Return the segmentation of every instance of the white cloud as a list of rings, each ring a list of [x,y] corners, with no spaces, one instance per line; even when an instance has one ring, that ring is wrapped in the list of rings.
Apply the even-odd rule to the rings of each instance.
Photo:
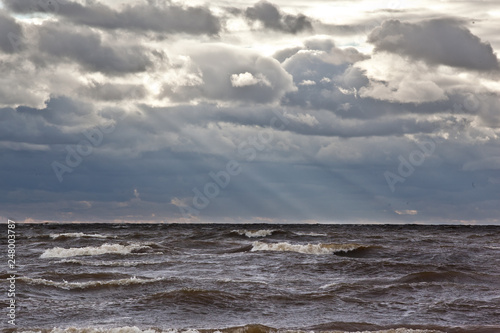
[[[299,85],[304,86],[311,86],[316,85],[316,82],[312,80],[304,80],[300,82]]]
[[[418,213],[418,211],[416,210],[405,210],[399,211],[401,210],[396,210],[395,213],[399,215],[417,215]]]
[[[232,74],[230,78],[232,86],[235,87],[243,87],[247,86],[258,85],[271,86],[271,84],[264,75],[259,73],[255,76],[249,72],[245,72],[245,73],[236,74]]]

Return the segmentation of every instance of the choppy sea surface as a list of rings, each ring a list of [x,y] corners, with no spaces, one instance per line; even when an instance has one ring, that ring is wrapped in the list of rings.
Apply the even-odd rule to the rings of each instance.
[[[148,332],[227,332],[250,333],[283,331],[348,332],[368,331],[401,333],[460,332],[500,333],[500,226],[288,225],[205,224],[201,225],[104,225],[95,224],[49,225],[17,224],[16,261],[18,273],[16,283],[17,318],[15,327],[10,326],[5,315],[0,324],[4,331],[117,333]],[[8,274],[2,273],[2,287],[6,293]],[[3,250],[8,246],[4,236],[1,242]],[[2,299],[3,310],[8,304]]]

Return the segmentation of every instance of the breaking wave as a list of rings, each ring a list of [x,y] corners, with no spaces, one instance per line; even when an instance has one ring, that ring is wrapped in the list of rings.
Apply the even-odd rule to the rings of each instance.
[[[306,232],[294,232],[295,235],[300,236],[306,236],[319,237],[323,237],[328,235],[325,233]]]
[[[71,259],[64,259],[57,262],[60,263],[65,263],[78,265],[85,266],[94,266],[98,267],[102,266],[109,267],[134,267],[144,265],[154,265],[163,264],[165,261],[104,261],[106,260],[98,261],[91,261]]]
[[[134,243],[129,245],[111,244],[106,243],[98,247],[90,246],[86,247],[74,248],[65,248],[57,247],[50,249],[45,250],[43,254],[39,257],[44,258],[59,258],[81,256],[89,256],[107,254],[128,254],[135,250],[146,249],[150,248],[150,246]]]
[[[262,229],[264,230],[234,230],[230,232],[235,233],[239,235],[244,236],[243,235],[249,238],[253,238],[270,236],[271,235],[278,230],[266,229]]]
[[[49,280],[41,278],[36,278],[22,277],[17,279],[31,285],[42,285],[55,287],[68,290],[77,289],[87,289],[99,287],[121,286],[143,284],[153,283],[165,280],[165,278],[159,278],[151,279],[139,278],[135,277],[112,280],[102,281],[69,282],[64,280],[61,282]]]
[[[366,246],[358,244],[309,244],[304,245],[300,244],[291,244],[287,242],[273,243],[268,243],[257,241],[253,242],[251,252],[260,251],[267,251],[290,252],[294,252],[306,254],[314,254],[321,255],[319,254],[345,253],[359,249],[366,248]]]
[[[201,330],[193,329],[166,329],[162,330],[157,328],[142,329],[135,326],[131,327],[128,326],[115,328],[93,328],[89,327],[85,328],[75,328],[77,327],[61,328],[45,329],[33,331],[20,331],[20,333],[103,333],[202,333],[200,332],[209,333],[269,333],[273,332],[288,333],[305,333],[316,332],[309,330],[294,330],[278,329],[258,324],[247,324],[249,325],[242,326],[219,329],[205,329]],[[337,330],[321,331],[325,333],[406,333],[443,333],[442,331],[433,329],[393,328],[395,329],[388,329],[364,331],[353,331]]]
[[[48,236],[53,239],[75,238],[100,238],[104,239],[109,238],[116,238],[116,236],[107,235],[95,234],[87,234],[80,232],[76,233],[63,233],[57,234],[52,233]]]

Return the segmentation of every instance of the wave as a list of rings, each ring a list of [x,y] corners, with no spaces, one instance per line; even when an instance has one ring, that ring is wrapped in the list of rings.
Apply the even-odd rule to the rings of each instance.
[[[270,236],[271,235],[277,231],[278,230],[268,229],[265,229],[261,230],[232,230],[231,233],[235,233],[239,235],[244,236],[243,235],[249,238],[253,238]]]
[[[166,278],[138,278],[134,276],[133,277],[113,280],[101,281],[70,282],[64,280],[61,282],[49,280],[41,278],[37,278],[21,277],[17,279],[28,284],[35,285],[41,285],[50,286],[62,289],[70,290],[77,289],[88,289],[102,287],[118,286],[122,286],[154,283],[166,280]]]
[[[87,234],[80,232],[78,233],[59,233],[61,234],[53,233],[49,234],[49,237],[53,239],[77,238],[100,238],[104,239],[109,238],[117,238],[117,236],[106,235],[96,234]]]
[[[187,303],[195,305],[212,306],[220,308],[234,308],[234,302],[240,297],[234,294],[219,290],[211,290],[195,288],[182,288],[168,291],[164,291],[152,294],[145,297],[140,300],[139,303],[146,304],[152,302],[156,304],[160,302],[171,304],[174,303]]]
[[[98,247],[90,246],[86,247],[74,248],[67,248],[55,247],[44,251],[40,258],[61,258],[66,257],[85,256],[89,256],[105,254],[128,254],[135,250],[145,249],[150,248],[150,246],[136,243],[130,244],[129,245],[111,244],[106,243]]]
[[[314,254],[318,255],[322,254],[345,253],[363,248],[367,248],[367,246],[358,244],[324,244],[320,243],[316,244],[308,244],[304,245],[300,244],[291,244],[287,242],[273,243],[268,243],[257,241],[253,242],[251,252],[260,251],[267,251],[290,252],[294,252],[306,254]]]
[[[423,271],[425,272],[420,272],[409,274],[397,280],[398,282],[403,283],[431,283],[435,282],[464,283],[475,283],[488,280],[486,276],[474,275],[466,273],[451,271],[436,272],[432,271]]]
[[[321,233],[309,232],[294,232],[295,235],[300,236],[305,236],[320,237],[329,236],[325,233]]]
[[[132,267],[144,265],[156,265],[166,263],[163,261],[104,261],[106,260],[98,261],[91,261],[71,259],[62,259],[64,260],[57,261],[57,263],[81,265],[82,266],[94,266],[98,267],[102,266],[111,267]]]
[[[280,329],[258,324],[247,324],[249,325],[217,329],[204,329],[200,330],[194,329],[178,329],[172,328],[168,329],[148,328],[142,329],[136,326],[129,326],[113,328],[103,328],[95,327],[79,328],[75,327],[63,328],[43,329],[24,331],[17,331],[20,333],[96,333],[202,333],[273,333],[277,332],[284,333],[304,333],[315,332],[310,330],[284,329]],[[388,329],[364,331],[352,331],[340,330],[318,331],[316,332],[330,333],[444,333],[443,331],[432,329],[392,328],[394,329]]]

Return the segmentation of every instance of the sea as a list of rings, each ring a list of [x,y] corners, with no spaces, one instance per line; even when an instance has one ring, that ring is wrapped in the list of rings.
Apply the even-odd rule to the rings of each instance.
[[[15,326],[8,322],[7,280],[10,276],[8,269],[2,270],[2,316],[0,326],[3,332],[81,333],[155,333],[160,332],[181,333],[347,332],[422,333],[444,332],[500,333],[500,226],[376,225],[338,225],[330,224],[298,225],[254,224],[16,224]],[[7,236],[0,242],[3,252],[7,253]],[[3,267],[8,267],[5,255]]]

